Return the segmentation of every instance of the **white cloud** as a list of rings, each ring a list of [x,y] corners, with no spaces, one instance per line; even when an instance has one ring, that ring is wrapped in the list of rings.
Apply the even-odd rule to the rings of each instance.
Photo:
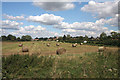
[[[15,21],[5,20],[3,20],[2,23],[2,29],[11,29],[15,30],[19,29],[19,26],[24,24],[21,22],[19,23]]]
[[[98,15],[99,18],[101,18],[111,17],[116,16],[114,15],[118,14],[118,2],[117,1],[115,2],[116,1],[110,2],[111,1],[108,2],[100,3],[92,1],[89,2],[89,3],[81,8],[82,11],[90,12]]]
[[[17,36],[30,35],[34,38],[37,37],[47,37],[54,36],[58,36],[60,35],[56,32],[53,32],[46,30],[46,28],[39,26],[29,25],[31,26],[20,27],[20,29],[16,31],[11,32],[10,34]]]
[[[110,31],[107,27],[103,27],[106,25],[104,24],[114,25],[114,26],[117,24],[112,24],[112,21],[115,21],[113,20],[110,18],[111,19],[106,20],[108,19],[104,19],[96,20],[96,22],[84,22],[78,23],[80,22],[75,22],[71,24],[63,22],[57,25],[54,25],[55,28],[62,29],[62,30],[66,35],[66,33],[70,34],[74,36],[77,35],[75,36],[80,35],[84,35],[93,36],[97,36],[103,32],[109,33]]]
[[[35,27],[34,25],[29,25],[31,26],[20,27],[19,31],[18,32],[22,34],[27,33],[32,33],[30,34],[35,33],[39,33],[37,32],[46,30],[46,28],[39,26]]]
[[[69,9],[73,9],[76,6],[72,3],[68,1],[71,1],[71,0],[60,0],[61,1],[57,0],[57,1],[44,0],[43,2],[42,0],[33,0],[33,5],[37,6],[38,7],[42,8],[43,9],[47,11],[63,11],[63,10],[69,10]],[[72,1],[73,1],[73,0]]]
[[[39,16],[29,16],[26,20],[40,23],[47,25],[53,25],[61,23],[61,22],[65,19],[59,16],[56,16],[52,14],[43,14]]]
[[[4,35],[8,35],[9,33],[9,31],[5,29],[0,29],[0,36]]]
[[[61,31],[66,32],[70,32],[68,33],[76,32],[76,30],[72,29],[64,29]]]
[[[8,15],[4,14],[3,13],[3,18],[11,20],[24,20],[24,16],[14,16],[16,17]]]
[[[93,31],[103,31],[109,29],[106,27],[104,27],[105,22],[104,21],[106,20],[103,19],[99,19],[101,20],[97,20],[96,22],[84,22],[78,23],[80,22],[75,22],[71,24],[63,22],[57,25],[54,25],[55,28],[62,29],[69,29],[80,30]],[[76,31],[71,31],[74,32]]]

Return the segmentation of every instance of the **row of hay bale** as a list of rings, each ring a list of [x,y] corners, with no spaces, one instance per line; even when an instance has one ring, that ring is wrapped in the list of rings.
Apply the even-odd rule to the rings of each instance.
[[[66,49],[64,48],[59,48],[56,50],[56,54],[59,54],[57,55],[62,54],[66,52]],[[19,46],[20,47],[22,47],[22,52],[29,52],[29,49],[27,47],[23,46],[24,45],[20,43]],[[102,52],[105,51],[106,47],[102,46],[103,47],[98,47],[98,52]],[[72,47],[76,47],[77,45],[77,43],[73,44],[72,43]],[[49,48],[50,44],[51,43],[49,43],[45,45],[47,45]],[[58,44],[57,42],[56,46],[60,46],[59,42]]]
[[[71,45],[73,46],[71,47],[77,47],[78,44],[76,43]],[[83,45],[83,43],[80,43],[80,45]]]
[[[67,51],[66,50],[65,48],[59,48],[56,50],[56,54],[58,54],[56,55],[63,54]],[[19,47],[22,47],[22,52],[29,52],[29,49],[26,47],[21,43],[20,42]],[[57,43],[56,46],[59,46],[61,44]],[[47,45],[49,48],[50,44],[50,43],[48,43]],[[33,44],[34,44],[34,43],[33,42]]]
[[[46,46],[49,47],[50,47],[50,43],[47,43]],[[58,43],[56,43],[56,46],[60,46],[60,44]],[[44,42],[44,44],[45,44],[45,43]]]
[[[73,46],[71,47],[77,47],[78,44],[76,43],[71,45]],[[47,43],[46,46],[49,47],[50,47],[50,43]],[[56,43],[56,46],[60,46],[60,44],[58,43]],[[83,45],[83,43],[80,43],[80,45]],[[45,43],[44,42],[44,44],[45,44]]]

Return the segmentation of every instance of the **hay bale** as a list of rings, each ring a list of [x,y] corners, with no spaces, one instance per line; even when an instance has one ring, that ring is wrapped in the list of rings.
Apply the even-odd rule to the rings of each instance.
[[[80,45],[83,45],[83,43],[80,43]]]
[[[72,44],[72,47],[77,47],[77,44]]]
[[[106,48],[106,47],[103,46],[98,48],[98,52],[104,52]]]
[[[29,52],[29,49],[26,47],[22,47],[22,52]]]
[[[59,46],[61,44],[57,43],[56,46]]]
[[[75,43],[76,45],[78,44],[76,43]]]
[[[50,47],[50,46],[49,42],[46,46]]]
[[[23,45],[24,44],[19,44],[19,47],[22,47]]]
[[[59,48],[56,50],[56,54],[58,54],[56,55],[63,54],[67,51],[66,50],[65,48]]]

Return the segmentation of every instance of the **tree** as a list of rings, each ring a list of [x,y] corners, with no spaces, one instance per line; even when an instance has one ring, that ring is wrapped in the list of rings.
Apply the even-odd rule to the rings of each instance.
[[[2,41],[7,41],[7,38],[4,34],[2,37],[1,35]]]
[[[86,40],[88,40],[88,36],[86,34],[84,38]]]
[[[114,39],[118,38],[118,33],[116,32],[111,32],[111,36],[113,40]]]
[[[31,41],[32,39],[32,37],[28,35],[24,36],[22,36],[21,40],[24,41]]]
[[[40,38],[39,39],[39,40],[43,40],[43,37],[42,37]]]
[[[33,38],[29,35],[24,36],[26,37],[26,41],[31,41],[32,39]]]
[[[26,41],[26,36],[23,35],[21,38],[22,41]]]
[[[106,33],[102,32],[100,35],[100,39],[103,40],[107,38],[107,37]]]
[[[63,41],[65,41],[66,40],[66,36],[64,35],[63,37]]]
[[[37,36],[35,39],[39,39]]]
[[[15,40],[20,41],[20,37],[19,37]]]
[[[66,41],[69,41],[71,37],[69,34],[68,34],[66,38]]]
[[[46,38],[43,38],[44,41],[48,40],[47,36]]]
[[[11,40],[12,41],[16,40],[16,37],[10,34],[7,36],[7,40]]]

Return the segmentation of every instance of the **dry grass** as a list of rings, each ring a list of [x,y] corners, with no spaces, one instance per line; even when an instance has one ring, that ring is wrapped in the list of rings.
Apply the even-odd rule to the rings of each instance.
[[[28,47],[30,51],[25,53],[24,53],[21,51],[22,47],[19,47],[19,42],[3,42],[3,48],[2,46],[3,53],[1,54],[6,55],[11,55],[7,57],[5,56],[2,57],[3,66],[2,64],[3,71],[2,69],[3,77],[6,78],[55,78],[53,79],[58,78],[118,78],[118,55],[116,50],[118,50],[118,48],[116,47],[107,47],[107,50],[101,54],[97,53],[98,49],[98,46],[83,45],[79,45],[76,47],[72,47],[70,43],[61,43],[60,46],[56,46],[56,43],[58,42],[50,41],[52,42],[46,41],[43,42],[39,41],[35,41],[33,45],[32,43],[34,42],[22,42],[23,45]],[[66,49],[67,50],[66,54],[58,55],[56,55],[56,50],[61,47],[62,47]],[[31,56],[27,55],[12,55],[10,54],[42,54],[40,55],[35,55]],[[46,46],[47,43],[51,43],[51,46],[49,47]]]
[[[31,54],[29,55],[34,54],[48,55],[48,54],[52,55],[56,54],[56,50],[61,47],[65,48],[66,49],[66,53],[73,54],[79,54],[86,53],[90,52],[89,53],[93,52],[97,52],[98,50],[98,46],[84,45],[77,45],[77,47],[72,47],[71,45],[73,44],[69,43],[60,43],[60,46],[56,46],[56,43],[58,42],[52,41],[33,41],[29,42],[21,42],[23,45],[28,47],[29,50],[30,51],[25,53],[21,51],[22,49],[23,48],[18,46],[20,42],[3,42],[2,45],[2,55],[6,55],[17,54]],[[109,50],[115,51],[119,49],[116,47],[107,47],[108,51]],[[47,45],[45,44],[50,43],[50,47],[45,46]],[[31,43],[35,42],[34,43],[34,44]]]

